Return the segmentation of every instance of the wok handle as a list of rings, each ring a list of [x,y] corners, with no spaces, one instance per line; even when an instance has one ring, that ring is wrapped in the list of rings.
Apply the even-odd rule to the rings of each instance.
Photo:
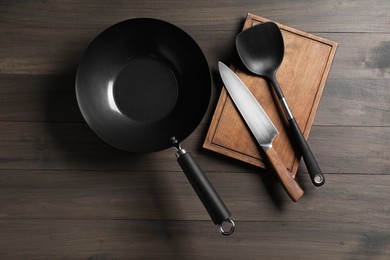
[[[230,218],[230,213],[226,206],[217,193],[202,170],[193,158],[191,154],[183,149],[179,146],[175,146],[177,153],[176,151],[177,160],[179,164],[196,193],[206,209],[214,224],[219,225],[219,229],[222,234],[227,236],[233,233],[235,226],[234,222]],[[224,222],[229,222],[231,228],[226,232],[223,227]]]
[[[275,151],[272,147],[272,146],[265,150],[265,153],[271,165],[275,172],[278,176],[281,182],[283,187],[294,202],[298,201],[300,199],[304,192],[296,181],[290,174],[283,163],[278,155]]]
[[[312,182],[317,187],[321,186],[325,183],[325,179],[321,170],[310,148],[299,127],[289,107],[276,78],[275,74],[269,77],[273,86],[289,122],[290,127],[294,138],[305,163]]]

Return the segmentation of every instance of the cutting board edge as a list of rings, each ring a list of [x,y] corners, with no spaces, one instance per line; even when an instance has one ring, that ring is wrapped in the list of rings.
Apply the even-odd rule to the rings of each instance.
[[[222,88],[211,122],[207,135],[203,144],[203,148],[216,152],[223,155],[261,168],[268,169],[268,164],[263,161],[262,158],[258,158],[244,154],[238,151],[233,150],[213,142],[213,138],[218,127],[218,123],[227,99],[229,98],[226,91]],[[278,22],[275,22],[280,28],[319,42],[330,46],[330,51],[314,100],[311,109],[309,117],[302,132],[306,140],[308,139],[322,95],[323,91],[325,87],[327,78],[328,78],[338,45],[338,43],[312,34],[310,34]],[[243,26],[243,31],[252,25],[254,21],[261,22],[266,22],[271,20],[250,13],[248,13]],[[299,168],[300,156],[296,152],[295,154],[293,162],[288,168],[292,176],[295,177]],[[231,64],[231,68],[235,70],[234,64]]]

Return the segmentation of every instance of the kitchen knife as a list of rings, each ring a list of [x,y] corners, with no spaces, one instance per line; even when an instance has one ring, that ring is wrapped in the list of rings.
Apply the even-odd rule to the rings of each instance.
[[[277,130],[268,116],[250,91],[237,75],[221,62],[219,62],[218,65],[220,74],[226,89],[234,103],[256,140],[263,150],[271,165],[274,171],[278,176],[284,188],[293,201],[297,201],[303,195],[303,191],[296,181],[290,174],[276,152],[275,151],[272,146],[273,139],[279,134]]]

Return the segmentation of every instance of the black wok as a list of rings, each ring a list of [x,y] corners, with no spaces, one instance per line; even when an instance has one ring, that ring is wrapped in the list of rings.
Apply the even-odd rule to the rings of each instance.
[[[97,36],[88,47],[80,61],[76,77],[76,90],[77,100],[81,111],[87,123],[98,136],[111,145],[125,151],[134,152],[153,152],[172,147],[176,148],[176,155],[179,163],[208,212],[213,222],[218,225],[223,235],[230,235],[234,229],[234,222],[229,219],[230,213],[200,168],[192,158],[190,154],[180,147],[179,143],[192,133],[199,124],[205,113],[209,103],[211,88],[211,82],[208,64],[200,48],[190,36],[177,27],[169,23],[159,20],[147,18],[139,18],[124,21],[110,27]],[[231,223],[230,231],[224,231],[222,225],[225,220]]]

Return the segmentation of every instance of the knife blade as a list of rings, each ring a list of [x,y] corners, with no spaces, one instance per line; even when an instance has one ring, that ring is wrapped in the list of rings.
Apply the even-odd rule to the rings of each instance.
[[[224,64],[220,61],[218,64],[220,74],[225,87],[238,110],[258,143],[263,150],[270,164],[274,171],[278,176],[285,190],[293,201],[298,201],[303,194],[303,191],[296,181],[290,174],[272,146],[273,139],[278,135],[278,131],[266,113],[255,98],[250,91],[237,75]]]

